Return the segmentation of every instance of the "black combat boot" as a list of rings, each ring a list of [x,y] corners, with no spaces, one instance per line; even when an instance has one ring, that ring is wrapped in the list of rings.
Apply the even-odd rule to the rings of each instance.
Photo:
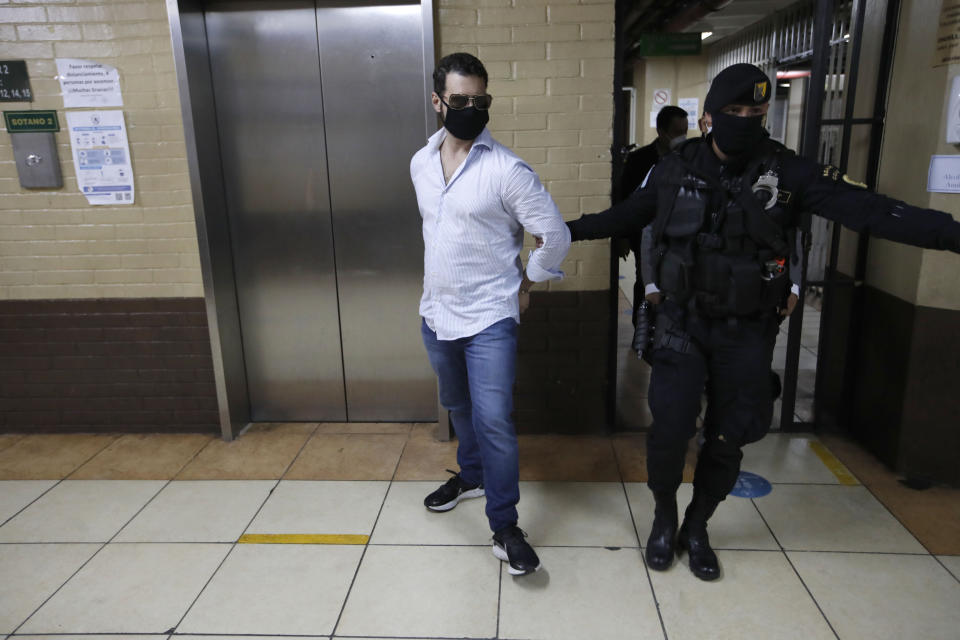
[[[678,521],[678,511],[675,492],[654,492],[655,503],[655,516],[648,540],[645,554],[647,563],[650,568],[659,571],[665,571],[670,567],[674,558]]]
[[[680,550],[688,551],[689,557],[689,566],[694,575],[703,580],[710,581],[720,577],[720,570],[717,557],[710,544],[706,528],[707,521],[713,513],[719,501],[695,490],[692,500],[685,513],[685,519],[679,531],[677,545]]]

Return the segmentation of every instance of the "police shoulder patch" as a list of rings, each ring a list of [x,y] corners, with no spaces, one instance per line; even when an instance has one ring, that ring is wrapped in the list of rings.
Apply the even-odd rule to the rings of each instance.
[[[856,181],[851,178],[846,174],[842,175],[842,180],[846,183],[852,186],[864,189],[868,189],[868,185],[862,182]]]
[[[792,192],[781,189],[778,189],[777,202],[781,204],[789,204],[790,200],[791,200]]]
[[[769,85],[768,81],[762,81],[755,83],[753,95],[754,102],[759,103],[763,102],[766,98]]]

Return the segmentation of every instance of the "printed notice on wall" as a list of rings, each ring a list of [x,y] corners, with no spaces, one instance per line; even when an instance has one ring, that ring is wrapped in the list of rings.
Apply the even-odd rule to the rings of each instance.
[[[61,85],[65,108],[92,107],[114,107],[123,105],[118,72],[115,67],[87,60],[75,59],[56,59],[59,80]]]
[[[677,106],[687,112],[688,120],[688,129],[698,129],[699,109],[699,98],[680,98]]]
[[[928,179],[927,192],[960,193],[960,155],[933,155],[931,159],[928,172]]]
[[[954,0],[943,0],[940,13],[938,29],[936,38],[933,67],[960,62],[960,1]]]
[[[91,205],[125,205],[134,203],[134,183],[124,116],[121,110],[67,112],[66,114],[78,186]]]

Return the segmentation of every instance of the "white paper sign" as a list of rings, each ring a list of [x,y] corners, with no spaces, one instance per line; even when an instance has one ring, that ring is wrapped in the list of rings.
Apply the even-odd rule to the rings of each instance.
[[[77,59],[56,59],[59,81],[60,81],[65,108],[88,107],[108,107],[123,106],[118,70],[114,67],[92,61]]]
[[[126,205],[134,203],[134,183],[124,116],[121,110],[79,111],[66,113],[78,186],[91,205]]]
[[[653,109],[658,111],[662,107],[670,104],[671,100],[671,89],[653,89]]]
[[[927,192],[960,193],[960,155],[933,155],[931,159],[928,172]]]
[[[697,129],[698,125],[697,122],[700,114],[699,111],[699,98],[680,98],[678,102],[678,106],[687,112],[688,118],[688,129]]]
[[[657,124],[657,120],[658,112],[657,110],[654,110],[650,112],[650,122],[649,126],[652,128],[656,128]]]

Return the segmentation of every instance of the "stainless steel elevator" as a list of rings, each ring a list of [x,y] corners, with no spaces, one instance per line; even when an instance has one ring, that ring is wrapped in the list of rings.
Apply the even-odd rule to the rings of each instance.
[[[419,3],[306,0],[211,0],[203,3],[168,0],[188,147],[225,437],[231,437],[248,421],[402,421],[437,419],[436,385],[420,342],[417,307],[422,279],[422,244],[419,214],[408,171],[410,156],[423,145],[434,121],[428,108],[428,69],[432,69],[432,8]]]

